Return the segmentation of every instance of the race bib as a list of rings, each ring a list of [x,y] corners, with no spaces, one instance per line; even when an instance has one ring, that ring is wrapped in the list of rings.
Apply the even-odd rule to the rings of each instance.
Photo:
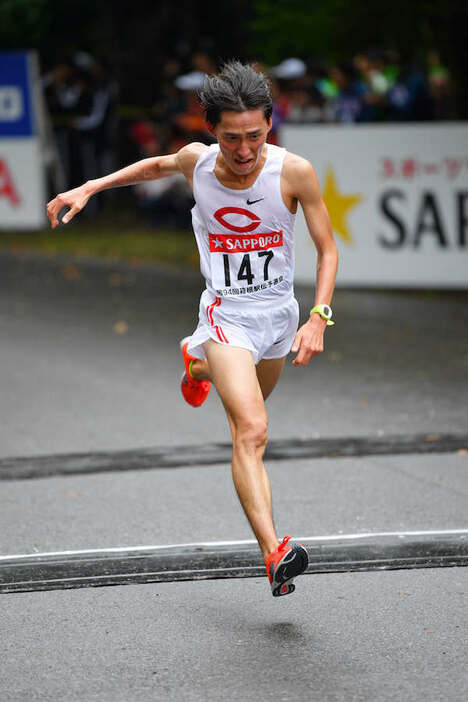
[[[214,212],[214,218],[225,228],[230,230],[230,234],[220,233],[209,233],[209,246],[211,265],[212,284],[219,295],[231,295],[251,293],[267,289],[282,282],[284,270],[283,231],[258,232],[253,230],[261,228],[261,220],[254,212],[238,207],[223,207]]]
[[[258,233],[230,235],[209,233],[209,246],[211,261],[212,284],[219,295],[244,294],[266,289],[278,284],[283,281],[284,262],[283,243],[283,233],[279,231],[266,234]]]

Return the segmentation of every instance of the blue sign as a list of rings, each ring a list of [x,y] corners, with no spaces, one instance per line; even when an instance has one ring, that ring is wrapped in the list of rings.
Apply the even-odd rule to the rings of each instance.
[[[24,52],[0,53],[0,137],[26,137],[35,135],[32,93],[32,84],[28,54]]]

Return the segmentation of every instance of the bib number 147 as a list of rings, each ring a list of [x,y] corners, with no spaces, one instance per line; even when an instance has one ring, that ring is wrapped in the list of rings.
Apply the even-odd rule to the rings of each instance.
[[[246,281],[247,285],[252,285],[253,282],[256,276],[252,271],[252,263],[251,258],[254,254],[247,253],[243,255],[236,277],[237,281]],[[263,282],[268,280],[269,265],[274,256],[273,251],[269,250],[267,251],[261,251],[257,252],[256,260],[254,263],[254,267],[258,269],[258,264],[263,262],[263,272],[261,269],[257,272],[257,276],[263,273]],[[224,276],[224,282],[226,287],[231,287],[231,273],[230,258],[228,254],[223,254]]]

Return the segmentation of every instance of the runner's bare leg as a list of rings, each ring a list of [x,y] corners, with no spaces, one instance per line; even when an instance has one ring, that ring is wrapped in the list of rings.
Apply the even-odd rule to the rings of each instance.
[[[265,401],[276,385],[283,369],[285,363],[286,357],[275,359],[265,359],[259,362],[256,367],[256,371],[262,394]],[[197,359],[192,366],[192,374],[196,380],[212,380],[210,373],[208,362],[204,360]],[[271,489],[269,484],[268,477],[265,470],[266,483],[265,490],[269,497],[269,504],[270,512],[272,512]],[[228,414],[227,415],[232,434],[234,434],[234,426]]]
[[[225,407],[232,434],[233,444],[232,471],[234,484],[244,510],[261,548],[265,561],[271,551],[277,547],[279,542],[273,525],[270,483],[262,460],[267,441],[267,417],[262,392],[251,352],[245,349],[225,346],[210,340],[204,346],[209,366],[209,374]],[[278,378],[282,364],[277,362]]]
[[[263,359],[257,364],[256,369],[257,376],[264,400],[266,400],[273,390],[278,381],[284,366],[287,357],[282,358],[274,359]]]
[[[286,357],[275,359],[265,359],[260,361],[256,367],[256,371],[261,390],[264,400],[266,400],[273,390],[277,383],[283,369],[285,363]],[[212,380],[208,362],[205,360],[197,359],[192,363],[191,370],[193,378],[197,380]]]
[[[286,358],[262,360],[258,363],[256,367],[257,378],[259,382],[264,401],[270,395],[276,384],[281,374]],[[270,484],[266,470],[264,472],[265,483],[264,487],[268,500],[269,511],[272,515],[272,497]],[[228,413],[227,415],[230,426],[232,435],[234,435],[234,425]],[[209,367],[207,363],[207,374],[209,374]]]

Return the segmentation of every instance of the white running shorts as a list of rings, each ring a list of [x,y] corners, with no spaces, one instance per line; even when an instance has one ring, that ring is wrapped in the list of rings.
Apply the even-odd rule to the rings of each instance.
[[[268,304],[240,303],[218,297],[205,290],[201,297],[199,312],[199,324],[189,340],[187,351],[196,358],[207,359],[202,345],[210,338],[217,342],[227,346],[246,348],[252,352],[255,364],[264,359],[282,358],[290,352],[298,326],[299,308],[297,301],[292,295],[285,301],[274,304],[269,299]]]

